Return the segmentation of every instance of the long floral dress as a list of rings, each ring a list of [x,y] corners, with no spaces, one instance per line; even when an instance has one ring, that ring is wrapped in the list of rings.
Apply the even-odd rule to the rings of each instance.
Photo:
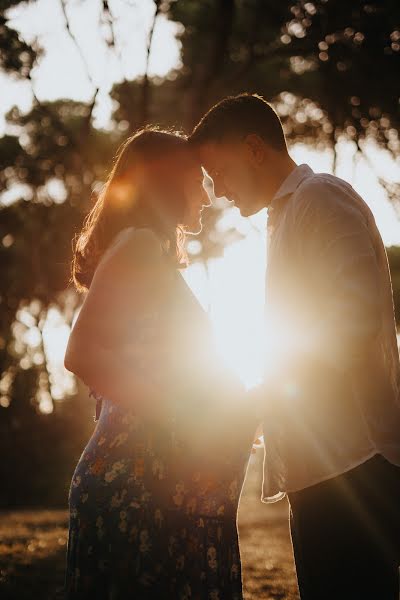
[[[173,600],[242,600],[241,567],[236,519],[238,503],[251,449],[256,420],[249,407],[244,407],[243,394],[238,383],[224,376],[209,343],[207,320],[180,274],[176,272],[170,309],[158,316],[169,331],[178,349],[165,368],[169,374],[166,379],[164,404],[168,407],[162,419],[151,419],[135,414],[134,400],[128,409],[103,398],[97,426],[80,459],[73,476],[69,496],[70,520],[65,589],[67,599],[126,600],[168,599]]]

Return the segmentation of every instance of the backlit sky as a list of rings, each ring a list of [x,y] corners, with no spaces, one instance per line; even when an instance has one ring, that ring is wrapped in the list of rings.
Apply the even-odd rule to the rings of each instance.
[[[112,107],[107,96],[112,84],[125,78],[131,79],[145,71],[145,52],[147,35],[152,22],[154,12],[152,0],[111,0],[109,4],[115,20],[116,51],[108,49],[104,40],[110,37],[110,29],[106,24],[100,25],[100,0],[68,0],[66,6],[72,32],[76,38],[87,62],[93,83],[101,89],[95,113],[97,126],[105,126],[108,122]],[[30,5],[22,5],[9,11],[12,17],[10,23],[29,42],[37,40],[45,53],[33,75],[35,82],[35,92],[40,100],[54,100],[60,98],[69,98],[86,102],[92,98],[94,87],[88,77],[79,52],[66,31],[65,21],[59,0],[38,0]],[[157,19],[153,40],[149,69],[151,75],[165,76],[172,67],[179,65],[179,46],[174,37],[179,27],[161,15]],[[31,100],[30,84],[23,82],[16,82],[0,73],[0,133],[4,128],[4,113],[15,103],[25,109],[29,107]]]

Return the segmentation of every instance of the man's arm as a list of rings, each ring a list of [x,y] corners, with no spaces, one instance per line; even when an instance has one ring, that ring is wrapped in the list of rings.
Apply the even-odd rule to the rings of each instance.
[[[328,365],[340,369],[348,369],[362,357],[364,351],[378,333],[380,325],[380,300],[379,269],[371,235],[364,215],[348,193],[334,184],[316,181],[306,185],[300,200],[295,226],[295,238],[299,259],[303,266],[302,273],[310,275],[304,282],[304,286],[309,286],[304,297],[301,293],[298,298],[313,298],[309,305],[317,309],[308,321],[309,331],[299,332],[304,342],[305,354],[311,353],[317,358]],[[307,306],[299,309],[307,311]]]

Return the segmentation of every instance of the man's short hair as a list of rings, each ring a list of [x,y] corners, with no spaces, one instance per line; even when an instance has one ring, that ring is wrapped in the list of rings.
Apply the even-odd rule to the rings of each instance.
[[[190,142],[196,145],[210,141],[218,142],[225,138],[237,138],[253,133],[259,135],[265,142],[276,150],[282,151],[287,149],[286,142],[281,122],[277,114],[270,104],[263,98],[256,94],[243,93],[236,96],[230,96],[217,103],[206,113],[195,127],[189,138]]]

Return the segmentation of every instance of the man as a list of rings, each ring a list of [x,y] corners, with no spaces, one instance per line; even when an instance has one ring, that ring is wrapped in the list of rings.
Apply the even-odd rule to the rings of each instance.
[[[233,200],[244,217],[268,207],[268,261],[266,287],[266,314],[268,347],[266,379],[263,392],[264,470],[262,501],[274,501],[287,493],[290,505],[291,533],[301,600],[399,600],[398,567],[400,563],[400,370],[390,277],[385,249],[371,212],[365,203],[349,184],[334,176],[314,173],[307,165],[297,166],[289,156],[281,123],[271,106],[261,96],[243,94],[222,100],[203,117],[192,133],[190,141],[198,150],[203,166],[214,182],[214,194]]]

